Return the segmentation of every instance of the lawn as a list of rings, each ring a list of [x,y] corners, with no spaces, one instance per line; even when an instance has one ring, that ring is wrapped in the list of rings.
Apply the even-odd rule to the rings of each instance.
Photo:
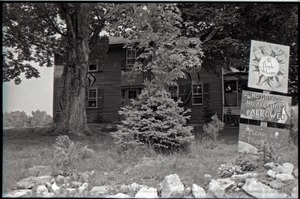
[[[70,139],[75,142],[79,142],[82,146],[87,145],[96,152],[90,159],[80,161],[74,164],[78,172],[90,171],[95,170],[94,174],[91,180],[92,186],[101,185],[115,185],[130,184],[134,182],[150,186],[157,187],[163,180],[166,175],[177,173],[186,186],[190,186],[194,183],[204,186],[204,174],[209,174],[214,178],[218,178],[218,169],[220,165],[235,160],[238,155],[237,148],[237,128],[226,128],[216,148],[212,149],[206,147],[205,143],[193,144],[191,153],[184,155],[163,155],[155,154],[152,149],[142,150],[142,149],[119,153],[113,144],[112,139],[107,132],[101,132],[98,128],[93,129],[98,133],[93,136],[86,137],[70,136]],[[26,170],[35,165],[52,165],[54,153],[53,145],[57,136],[51,136],[46,133],[45,129],[39,128],[34,129],[17,129],[4,130],[3,135],[3,192],[13,189],[16,182],[21,179],[28,176]],[[285,154],[283,161],[290,161],[298,167],[297,157],[298,152],[294,149]]]

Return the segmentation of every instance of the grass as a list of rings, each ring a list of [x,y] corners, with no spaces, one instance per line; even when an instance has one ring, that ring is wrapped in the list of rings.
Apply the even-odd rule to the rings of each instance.
[[[70,139],[75,142],[79,142],[83,145],[87,145],[96,152],[94,156],[90,159],[80,161],[74,165],[77,171],[81,172],[94,170],[95,172],[91,180],[92,186],[101,185],[115,185],[130,184],[134,182],[154,187],[158,187],[159,183],[162,182],[166,175],[177,173],[186,186],[190,186],[194,183],[204,187],[204,174],[211,174],[213,179],[218,177],[218,169],[220,165],[235,160],[238,155],[237,148],[237,137],[235,133],[230,136],[220,136],[221,141],[215,149],[206,148],[204,143],[197,144],[193,144],[191,152],[187,155],[175,154],[167,156],[156,154],[150,149],[138,149],[120,153],[116,149],[111,138],[108,133],[99,132],[99,129],[94,128],[94,131],[98,131],[97,135],[86,137],[70,136]],[[53,158],[53,147],[56,137],[47,135],[45,129],[8,129],[3,132],[3,186],[2,188],[4,193],[14,188],[14,184],[19,180],[27,176],[26,170],[35,165],[51,165]],[[297,149],[293,149],[284,156],[284,161],[290,161],[298,167],[297,157],[298,155]]]

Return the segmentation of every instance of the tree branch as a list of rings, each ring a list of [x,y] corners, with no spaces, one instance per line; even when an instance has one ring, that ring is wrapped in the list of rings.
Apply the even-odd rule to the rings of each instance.
[[[76,39],[76,33],[75,35],[73,23],[70,15],[68,12],[68,7],[67,9],[66,3],[60,3],[58,4],[61,12],[62,18],[64,18],[66,21],[67,27],[67,31],[70,35],[71,33],[72,38]]]
[[[94,32],[92,36],[91,37],[89,44],[91,46],[96,43],[96,42],[98,38],[100,33],[104,27],[105,21],[104,19],[101,19],[100,24],[96,27]]]
[[[55,24],[53,20],[51,19],[49,15],[48,16],[47,14],[46,19],[54,29],[55,31],[63,36],[68,36],[60,30]]]
[[[212,39],[215,34],[220,30],[224,28],[221,26],[219,27],[214,27],[213,29],[209,34],[204,40],[203,43],[205,43]]]

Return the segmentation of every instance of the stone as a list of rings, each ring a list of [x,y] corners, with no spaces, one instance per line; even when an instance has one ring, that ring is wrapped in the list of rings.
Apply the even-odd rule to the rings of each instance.
[[[231,179],[234,180],[244,180],[248,178],[254,178],[258,176],[258,174],[256,173],[246,173],[244,174],[236,174],[231,176]]]
[[[281,181],[277,179],[276,179],[274,180],[273,180],[268,183],[271,188],[277,189],[281,189],[285,184]]]
[[[120,188],[120,192],[124,193],[128,193],[129,191],[129,186],[127,185],[121,185]]]
[[[275,163],[274,162],[271,162],[264,164],[264,168],[269,169],[275,169],[276,167]]]
[[[189,196],[190,195],[192,190],[191,191],[191,187],[186,187],[184,191],[184,196]]]
[[[77,189],[75,188],[66,188],[67,195],[69,196],[73,196],[77,193]]]
[[[220,183],[220,182],[214,179],[212,179],[208,186],[208,192],[218,198],[220,198],[224,197],[225,193],[225,189],[224,188]]]
[[[204,178],[205,182],[209,183],[210,182],[212,178],[210,174],[204,174]]]
[[[60,185],[64,184],[65,180],[65,177],[61,175],[58,175],[55,180],[56,184],[60,186]]]
[[[298,168],[296,168],[293,173],[294,173],[294,175],[297,179],[298,177]]]
[[[292,163],[286,162],[287,163],[283,163],[282,166],[284,169],[284,173],[291,174],[292,174],[294,169],[294,165]]]
[[[270,169],[267,171],[267,176],[274,178],[275,178],[276,174],[276,172],[274,170]]]
[[[246,179],[246,181],[243,187],[242,188],[243,190],[252,196],[256,198],[286,198],[287,196],[287,194],[283,193],[279,193],[276,189],[272,189],[272,188],[260,182],[255,178],[249,178],[251,179]]]
[[[129,195],[127,195],[123,193],[118,193],[118,194],[106,196],[106,198],[131,198],[131,196]]]
[[[51,187],[51,189],[52,189],[54,193],[58,193],[60,189],[60,187],[55,183],[57,182],[54,182]]]
[[[291,192],[291,197],[294,198],[299,198],[299,197],[298,193],[299,195],[298,186],[297,186],[293,188]]]
[[[276,164],[276,166],[273,170],[277,173],[275,174],[281,174],[285,173],[285,171],[284,167],[279,164]]]
[[[207,196],[205,190],[201,187],[196,184],[193,184],[192,187],[192,194],[194,198],[206,198]]]
[[[148,187],[147,186],[141,185],[139,184],[134,182],[133,184],[132,182],[132,184],[128,186],[128,189],[129,193],[135,193],[144,187]]]
[[[83,173],[81,173],[80,176],[79,181],[83,183],[90,181],[89,180],[89,175],[85,172]]]
[[[50,197],[50,193],[45,185],[39,185],[36,190],[37,197]]]
[[[45,182],[45,184],[44,184],[47,188],[49,191],[51,189],[52,185],[50,182]]]
[[[280,174],[278,174],[274,177],[277,179],[283,182],[293,181],[295,178],[294,179],[293,175],[284,173]]]
[[[28,169],[28,176],[32,176],[36,177],[41,176],[51,176],[53,173],[52,167],[50,166],[44,166],[40,165],[38,166],[34,166]]]
[[[229,178],[226,178],[222,179],[217,179],[217,180],[224,189],[224,191],[226,191],[235,186],[235,182],[233,181]]]
[[[67,184],[72,182],[72,177],[70,176],[68,176],[64,178],[64,184]]]
[[[178,175],[176,174],[172,174],[167,176],[166,176],[162,184],[162,188],[161,197],[164,198],[179,198],[183,197],[184,187],[184,186],[181,181]]]
[[[88,183],[84,183],[78,188],[79,194],[81,194],[87,191],[88,187]]]
[[[239,183],[238,181],[237,187],[240,188],[246,183],[242,181],[240,181]]]
[[[100,197],[104,196],[108,194],[111,188],[108,186],[97,186],[93,187],[90,191],[90,196]]]
[[[70,183],[70,187],[73,188],[78,188],[83,184],[81,182],[73,181]]]
[[[22,197],[30,197],[32,194],[32,190],[28,189],[17,189],[19,190],[14,190],[14,191],[7,193],[9,194],[5,194],[2,196],[7,197],[17,198]]]
[[[144,187],[142,188],[136,193],[135,198],[158,198],[157,191],[157,189],[151,187],[147,188],[148,187]]]
[[[43,185],[47,182],[51,182],[49,181],[53,178],[50,176],[43,176],[35,177],[31,176],[27,178],[25,178],[16,183],[17,190],[18,189],[28,189],[32,188],[36,185]]]

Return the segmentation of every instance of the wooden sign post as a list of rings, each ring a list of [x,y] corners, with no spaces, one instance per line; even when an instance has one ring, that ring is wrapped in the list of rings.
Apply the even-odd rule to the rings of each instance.
[[[288,79],[289,50],[289,46],[287,46],[257,41],[251,41],[250,61],[249,66],[248,87],[263,90],[263,93],[248,91],[243,90],[242,96],[241,111],[240,117],[245,119],[260,120],[260,126],[245,124],[240,124],[239,133],[239,140],[238,151],[257,154],[258,150],[258,146],[265,141],[272,145],[275,150],[279,151],[288,146],[288,142],[289,130],[268,127],[268,122],[286,124],[290,124],[291,110],[291,97],[270,94],[270,91],[274,91],[278,92],[287,93]]]

